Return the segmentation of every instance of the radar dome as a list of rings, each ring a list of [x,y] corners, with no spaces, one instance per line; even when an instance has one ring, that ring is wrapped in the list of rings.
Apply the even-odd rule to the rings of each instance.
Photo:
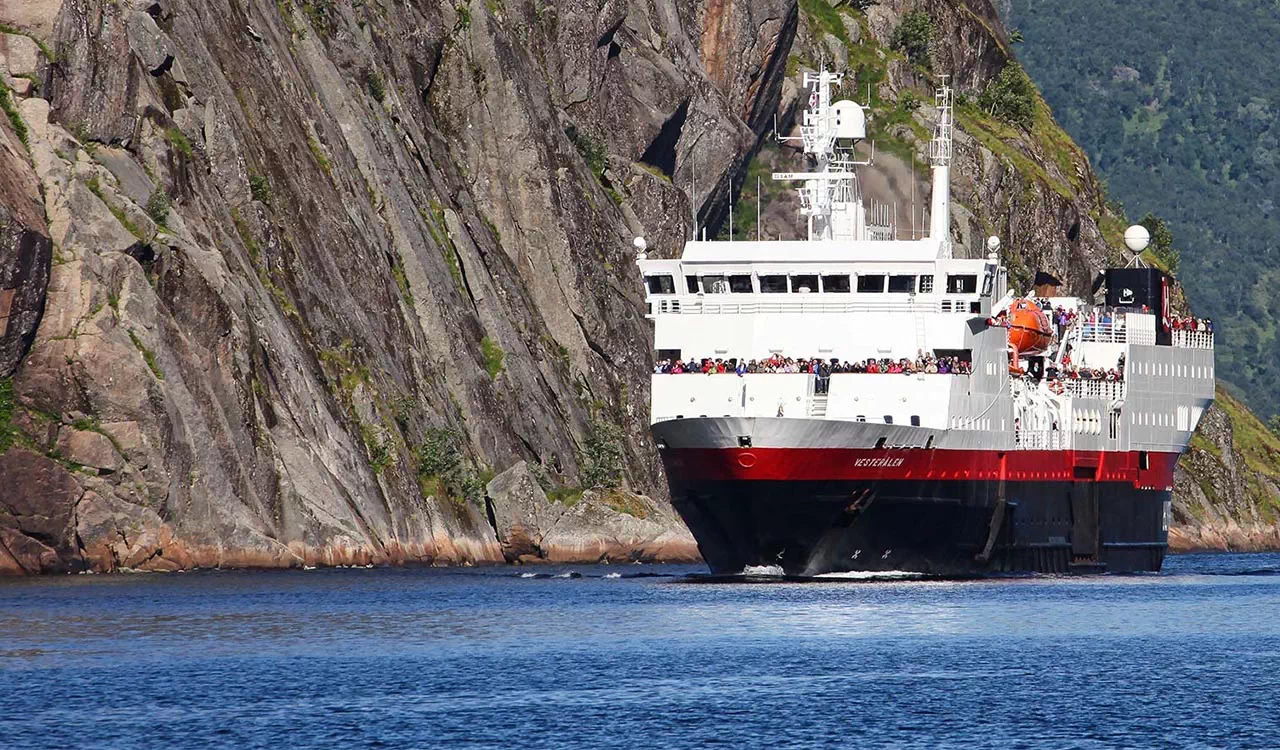
[[[986,247],[991,252],[997,252],[1001,246],[1001,241],[999,237],[992,235],[986,241]]]
[[[831,104],[830,115],[833,121],[836,138],[841,139],[862,140],[866,138],[866,118],[863,108],[853,101],[843,100]]]
[[[638,236],[633,239],[633,246],[639,251],[643,251],[647,249],[647,241],[642,237]]]
[[[1150,233],[1143,225],[1133,225],[1126,230],[1124,236],[1124,240],[1127,247],[1134,253],[1139,253],[1146,249],[1150,242]]]

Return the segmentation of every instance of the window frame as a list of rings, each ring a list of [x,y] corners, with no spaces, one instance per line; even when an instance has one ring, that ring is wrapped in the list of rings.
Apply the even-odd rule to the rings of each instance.
[[[889,274],[887,284],[887,293],[894,294],[914,294],[917,282],[917,275],[913,274]],[[909,280],[906,289],[900,288],[895,289],[895,280],[899,281],[899,288],[903,280]]]
[[[771,274],[757,275],[759,286],[759,293],[763,294],[770,293],[789,293],[789,275],[785,274]],[[781,289],[766,289],[766,279],[773,280],[781,280]],[[771,281],[770,284],[775,283]]]
[[[858,274],[855,288],[857,293],[862,294],[883,294],[887,283],[887,274]],[[879,280],[879,289],[875,290],[863,290],[863,285],[864,279],[869,280],[874,278]]]
[[[788,279],[791,291],[794,293],[799,293],[799,286],[796,281],[803,279],[812,279],[812,284],[808,284],[809,289],[809,293],[819,293],[820,289],[819,284],[819,273],[806,274],[789,274]]]
[[[853,284],[850,274],[847,273],[843,274],[819,274],[819,277],[822,293],[843,294],[853,292]],[[829,289],[827,279],[843,279],[843,283],[844,289]]]
[[[645,276],[647,290],[650,295],[657,295],[668,296],[676,294],[675,287],[675,275],[671,273],[663,274],[659,273]],[[654,282],[657,281],[661,287],[662,280],[665,280],[665,287],[668,291],[658,290],[654,290]]]
[[[978,286],[978,278],[977,274],[951,274],[947,274],[946,289],[947,294],[965,295],[970,294],[977,294]],[[953,280],[963,281],[968,279],[969,283],[963,286],[971,286],[970,289],[952,290]]]

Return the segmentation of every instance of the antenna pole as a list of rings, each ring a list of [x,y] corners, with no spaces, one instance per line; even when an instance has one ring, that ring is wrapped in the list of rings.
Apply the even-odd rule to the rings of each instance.
[[[913,240],[915,238],[916,224],[914,215],[915,201],[915,186],[916,182],[915,177],[916,166],[915,151],[913,147],[912,152],[912,166],[910,176],[911,209],[912,223],[911,231]]]
[[[755,241],[760,242],[760,175],[756,173],[755,178]]]
[[[692,194],[691,199],[693,215],[694,241],[698,239],[699,233],[698,210],[696,179],[697,174],[696,145],[691,155],[692,163],[692,175],[691,179],[692,187],[691,186]]]
[[[733,182],[731,177],[730,182],[730,188],[728,196],[729,210],[729,242],[733,241],[734,224],[733,215],[733,206],[734,202],[733,197]]]

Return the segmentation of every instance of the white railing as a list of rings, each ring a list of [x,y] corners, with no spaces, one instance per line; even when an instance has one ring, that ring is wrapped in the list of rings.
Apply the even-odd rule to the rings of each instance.
[[[1114,322],[1110,323],[1092,322],[1085,321],[1080,324],[1080,334],[1078,340],[1082,342],[1111,343],[1127,343],[1128,339],[1127,335],[1128,331],[1124,324]]]
[[[1214,349],[1214,334],[1208,331],[1194,330],[1180,330],[1176,329],[1172,331],[1172,345],[1176,347],[1189,348]]]
[[[687,295],[683,296],[652,298],[650,302],[652,314],[743,314],[766,313],[924,313],[957,312],[969,313],[969,300],[947,300],[924,302],[878,300],[874,301],[839,300],[826,297],[803,295],[805,299],[782,299],[775,301],[736,301],[729,295],[717,295],[705,297]]]
[[[1054,382],[1061,383],[1065,394],[1078,398],[1090,398],[1114,401],[1125,399],[1125,385],[1123,381],[1072,379],[1064,379]],[[1055,387],[1050,383],[1050,389]]]
[[[1027,430],[1017,429],[1015,433],[1015,443],[1019,449],[1040,449],[1044,450],[1059,449],[1067,449],[1071,447],[1070,435],[1060,430]]]

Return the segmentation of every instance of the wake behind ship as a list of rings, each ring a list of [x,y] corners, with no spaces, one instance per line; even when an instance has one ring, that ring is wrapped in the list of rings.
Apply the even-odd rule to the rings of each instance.
[[[928,236],[899,240],[893,212],[866,210],[859,190],[853,146],[865,137],[865,115],[858,103],[829,100],[840,76],[824,71],[803,76],[811,100],[798,138],[814,164],[810,172],[775,174],[773,178],[799,181],[800,206],[808,222],[808,241],[690,241],[678,260],[638,258],[655,331],[656,369],[652,377],[651,426],[666,470],[673,500],[714,572],[733,574],[758,565],[799,576],[848,571],[909,571],[946,576],[998,571],[1103,572],[1159,571],[1166,551],[1174,466],[1214,394],[1213,332],[1204,321],[1174,319],[1169,310],[1174,280],[1139,261],[1100,272],[1092,300],[1058,295],[1056,279],[1040,273],[1035,290],[1015,293],[991,237],[985,258],[955,258],[950,238],[951,91],[945,87],[937,95],[938,121],[931,147],[933,182]],[[1145,229],[1132,227],[1125,240],[1135,254],[1147,246]]]

